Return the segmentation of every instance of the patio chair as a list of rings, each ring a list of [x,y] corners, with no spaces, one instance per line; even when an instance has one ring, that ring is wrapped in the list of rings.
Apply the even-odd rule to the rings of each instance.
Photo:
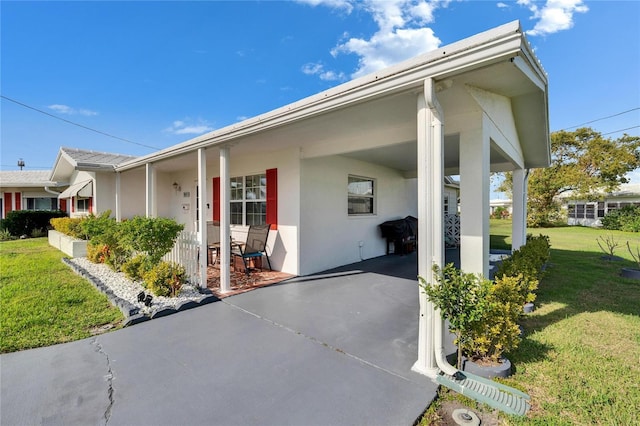
[[[269,258],[266,252],[266,244],[271,224],[267,224],[265,225],[251,225],[248,232],[246,242],[243,244],[234,244],[233,249],[231,254],[236,257],[241,257],[244,264],[246,274],[250,275],[250,269],[247,261],[250,259],[262,258],[263,254],[265,256],[270,270],[272,270]]]
[[[207,234],[207,240],[208,264],[215,264],[215,262],[219,261],[220,247],[220,231],[219,222],[207,221],[207,226],[206,230]],[[216,257],[215,261],[212,261],[212,253],[215,253]]]

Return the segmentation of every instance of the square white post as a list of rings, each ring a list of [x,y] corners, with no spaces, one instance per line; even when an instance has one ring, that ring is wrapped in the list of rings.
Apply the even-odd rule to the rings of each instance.
[[[528,170],[522,169],[515,169],[512,174],[513,178],[512,189],[512,251],[517,250],[526,243],[527,215],[527,192]]]
[[[231,258],[230,235],[230,163],[230,147],[222,147],[220,150],[220,242],[221,246],[220,251],[220,291],[224,293],[231,291],[230,280],[230,262]]]
[[[198,221],[199,248],[200,252],[199,260],[200,286],[202,288],[207,288],[207,263],[208,257],[206,223],[206,200],[207,190],[206,167],[207,166],[205,148],[198,148],[198,186],[199,190],[198,205],[199,216]]]
[[[115,217],[117,222],[120,222],[122,220],[121,213],[121,199],[122,195],[121,192],[121,172],[116,172],[115,187]]]
[[[156,217],[156,209],[155,182],[156,178],[154,165],[151,163],[147,163],[145,171],[146,171],[146,217]]]
[[[474,131],[460,133],[460,211],[461,235],[460,262],[461,270],[467,273],[479,273],[487,278],[489,273],[489,227],[490,205],[489,201],[490,183],[490,140],[487,127],[484,123],[486,118],[483,113],[482,127]]]

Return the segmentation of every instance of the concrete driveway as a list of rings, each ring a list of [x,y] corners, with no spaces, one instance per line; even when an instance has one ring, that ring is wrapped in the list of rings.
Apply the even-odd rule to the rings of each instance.
[[[411,425],[435,397],[436,387],[430,380],[409,370],[417,356],[418,288],[416,282],[416,254],[402,257],[387,256],[231,297],[215,303],[85,340],[0,356],[1,404],[1,425],[70,425],[74,424],[145,425]]]

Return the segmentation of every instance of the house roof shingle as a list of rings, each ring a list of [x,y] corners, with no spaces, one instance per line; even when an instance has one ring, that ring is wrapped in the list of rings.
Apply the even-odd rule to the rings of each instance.
[[[49,179],[51,171],[47,170],[37,171],[27,171],[23,170],[21,171],[0,171],[0,187],[35,187],[56,186],[56,183]]]

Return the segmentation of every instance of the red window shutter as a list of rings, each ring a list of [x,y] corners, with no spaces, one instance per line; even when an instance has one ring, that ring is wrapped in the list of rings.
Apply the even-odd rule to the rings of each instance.
[[[60,210],[64,212],[67,212],[67,199],[62,199],[59,201],[60,205]]]
[[[213,180],[213,221],[220,221],[220,210],[221,212],[220,203],[220,177],[214,177]]]
[[[75,212],[75,197],[71,197],[71,211],[72,213]]]
[[[266,170],[266,177],[267,181],[266,186],[267,193],[266,195],[267,199],[266,206],[266,222],[272,225],[270,229],[276,230],[278,223],[278,201],[277,190],[278,186],[277,177],[277,168]]]
[[[11,211],[12,211],[12,204],[13,206],[12,199],[12,193],[4,193],[4,217],[6,217],[7,213]]]
[[[93,199],[92,197],[88,199],[88,213],[93,213]]]
[[[15,195],[15,204],[16,210],[21,210],[21,194],[20,192],[16,192]]]

